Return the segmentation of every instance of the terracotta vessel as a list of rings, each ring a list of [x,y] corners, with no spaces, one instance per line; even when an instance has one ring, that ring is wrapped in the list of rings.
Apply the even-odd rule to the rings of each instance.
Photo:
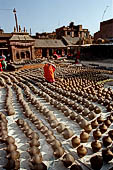
[[[56,129],[58,133],[62,133],[63,131],[66,127],[64,124],[60,123],[59,123]]]
[[[84,128],[85,132],[90,133],[92,130],[92,128],[91,124],[87,124]]]
[[[83,170],[81,166],[79,165],[73,164],[70,169],[71,170]]]
[[[101,148],[102,146],[100,142],[96,140],[97,141],[93,141],[91,144],[91,145],[93,152],[98,152]]]
[[[102,134],[106,132],[107,130],[107,126],[104,124],[103,124],[99,126],[99,128]]]
[[[108,133],[111,139],[113,140],[113,130],[110,130]]]
[[[107,163],[113,159],[113,154],[108,147],[107,149],[103,149],[102,152],[103,160]]]
[[[31,148],[27,150],[31,156],[34,156],[36,154],[40,154],[40,149],[38,147],[34,146],[31,147]]]
[[[97,119],[97,122],[100,124],[104,122],[104,118],[101,116],[100,115]]]
[[[97,120],[95,120],[91,122],[91,125],[93,129],[97,128],[98,127],[98,123]]]
[[[74,148],[75,148],[80,145],[80,138],[76,136],[71,139],[72,145]]]
[[[110,136],[104,136],[102,140],[103,141],[103,145],[106,147],[109,146],[112,142],[112,138],[111,140]]]
[[[82,145],[77,148],[77,153],[80,158],[84,157],[87,153],[87,149]]]
[[[74,134],[72,130],[65,128],[63,132],[62,133],[63,137],[66,139],[68,139],[74,135],[72,134]]]
[[[89,134],[87,132],[83,131],[80,135],[80,138],[81,142],[85,143],[86,142],[87,142],[89,138]]]
[[[63,157],[62,161],[63,161],[64,166],[67,167],[71,166],[74,161],[75,161],[73,156],[68,153],[66,153]]]
[[[60,158],[64,153],[64,149],[65,148],[59,147],[55,149],[54,148],[54,153],[53,153],[56,158]]]
[[[102,134],[100,130],[98,129],[94,131],[93,132],[93,136],[95,140],[97,140],[101,138]]]
[[[102,156],[97,155],[92,157],[91,157],[90,161],[92,169],[96,170],[100,170],[103,165],[103,160]]]

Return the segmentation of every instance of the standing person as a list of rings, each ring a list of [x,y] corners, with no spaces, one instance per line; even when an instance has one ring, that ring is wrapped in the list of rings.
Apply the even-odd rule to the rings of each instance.
[[[54,74],[56,68],[54,64],[50,63],[46,63],[44,66],[44,76],[47,81],[51,83],[53,83],[55,81]]]
[[[79,62],[80,56],[80,51],[78,51],[76,56],[75,63],[76,64],[80,63]]]
[[[7,64],[5,60],[6,58],[6,56],[2,54],[2,61],[1,62],[3,70],[6,70]]]

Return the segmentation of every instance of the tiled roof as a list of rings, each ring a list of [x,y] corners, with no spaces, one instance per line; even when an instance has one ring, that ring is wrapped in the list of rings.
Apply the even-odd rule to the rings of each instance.
[[[61,48],[59,47],[63,48],[64,47],[65,48],[66,47],[61,40],[55,39],[36,39],[35,42],[35,47],[38,48]]]
[[[78,37],[77,37],[65,36],[67,37],[63,36],[63,39],[66,41],[67,45],[75,45],[79,42],[80,38]]]
[[[9,38],[13,35],[10,33],[1,33],[0,36],[0,38]]]
[[[30,37],[30,36],[25,34],[21,35],[17,34],[14,34],[10,39],[10,41],[33,41],[34,39]]]

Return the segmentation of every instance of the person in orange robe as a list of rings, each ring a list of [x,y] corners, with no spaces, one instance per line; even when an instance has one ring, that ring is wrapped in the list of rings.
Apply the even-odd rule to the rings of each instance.
[[[52,63],[48,63],[44,65],[44,76],[46,80],[47,81],[51,83],[55,81],[54,75],[55,69],[55,65],[51,64]]]

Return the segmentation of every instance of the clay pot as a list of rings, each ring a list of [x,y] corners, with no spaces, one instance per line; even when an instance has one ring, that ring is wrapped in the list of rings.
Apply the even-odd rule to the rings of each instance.
[[[24,120],[22,119],[18,119],[16,122],[18,126],[22,126],[24,122]]]
[[[9,159],[15,160],[20,158],[20,153],[18,151],[14,150],[13,151],[8,154],[10,155],[5,156]]]
[[[87,116],[89,113],[89,109],[85,108],[82,113],[83,116]]]
[[[76,113],[72,112],[71,111],[70,118],[71,120],[75,120],[75,119],[77,115]]]
[[[39,147],[40,146],[40,142],[36,139],[32,139],[29,143],[31,147],[35,146]]]
[[[113,140],[113,130],[110,130],[108,133],[111,139]]]
[[[53,149],[55,149],[62,146],[61,142],[59,140],[55,139],[55,140],[51,142],[51,145]]]
[[[103,140],[103,144],[106,148],[108,146],[112,143],[112,139],[108,136],[104,136],[102,140]]]
[[[94,109],[94,112],[97,114],[101,113],[101,109],[100,108],[96,106]]]
[[[76,136],[71,139],[72,145],[74,148],[75,148],[80,145],[80,138]]]
[[[62,133],[63,131],[66,127],[64,124],[60,123],[59,123],[56,129],[58,133]]]
[[[92,111],[88,114],[88,118],[91,120],[95,118],[96,116],[96,114]]]
[[[26,129],[28,130],[24,131],[25,135],[30,138],[31,135],[33,131],[31,130],[33,129]]]
[[[6,139],[6,143],[9,144],[14,144],[15,143],[15,139],[11,136],[8,136]]]
[[[92,169],[96,170],[100,170],[103,165],[103,158],[101,156],[97,155],[92,157],[91,157],[90,161]]]
[[[42,162],[43,163],[31,164],[30,166],[31,170],[47,170],[47,166]]]
[[[40,130],[42,134],[43,134],[47,133],[48,129],[46,126],[43,126]]]
[[[85,143],[86,142],[87,142],[89,138],[89,134],[87,132],[83,131],[80,135],[80,138],[81,142]]]
[[[102,146],[100,142],[96,140],[97,141],[93,141],[91,144],[91,146],[93,150],[93,152],[98,152],[100,150]]]
[[[41,154],[35,154],[32,158],[32,160],[30,160],[34,163],[32,164],[37,164],[42,163],[43,159]]]
[[[10,170],[14,169],[15,170],[19,170],[20,168],[20,161],[19,160],[15,160],[12,159],[8,160],[7,164],[4,166],[3,167],[4,169],[9,170],[10,168]]]
[[[100,124],[104,122],[104,118],[101,116],[100,115],[97,119],[97,122]]]
[[[98,127],[98,123],[97,120],[95,120],[91,122],[91,125],[93,129],[97,128]]]
[[[53,153],[56,158],[60,158],[64,153],[64,149],[65,148],[59,147],[55,149],[54,148],[54,153]]]
[[[71,166],[74,161],[75,161],[73,156],[68,153],[67,153],[63,156],[63,160],[62,160],[65,167],[67,167]]]
[[[47,143],[51,144],[49,143],[51,143],[56,139],[55,136],[51,135],[48,135],[46,138]]]
[[[53,129],[57,127],[59,123],[57,120],[54,120],[50,122],[51,129],[52,127]]]
[[[92,127],[91,124],[89,124],[84,127],[85,132],[90,133],[92,131]]]
[[[70,169],[71,170],[83,170],[81,166],[79,165],[73,164]]]
[[[77,148],[77,153],[80,158],[84,157],[87,153],[87,149],[82,145]]]
[[[47,130],[49,131],[45,132],[44,136],[45,134],[45,137],[51,136],[49,135],[53,135],[53,132],[51,130]]]
[[[37,139],[38,141],[39,137],[38,134],[36,132],[32,132],[30,135],[30,139]]]
[[[28,150],[29,154],[32,156],[36,155],[34,154],[39,154],[40,153],[40,149],[38,147],[34,146],[33,146],[29,149]]]
[[[85,125],[86,127],[88,123],[88,121],[83,118],[79,123],[79,126],[84,129]]]
[[[93,136],[95,140],[97,140],[101,138],[102,134],[100,130],[98,129],[94,131],[93,132]]]
[[[76,118],[76,122],[78,123],[84,118],[80,115],[78,115]]]
[[[72,137],[74,133],[73,132],[72,130],[65,128],[63,132],[62,133],[63,137],[66,139],[68,139]]]
[[[17,146],[16,145],[11,143],[11,144],[8,145],[5,150],[8,152],[6,153],[9,153],[13,151],[16,151],[17,150]]]
[[[104,124],[103,124],[99,126],[99,128],[102,134],[106,132],[107,130],[107,126]]]
[[[108,147],[107,149],[103,149],[102,152],[103,160],[107,163],[113,159],[113,154]]]
[[[111,121],[108,119],[107,118],[104,122],[104,123],[108,128],[111,124]]]

